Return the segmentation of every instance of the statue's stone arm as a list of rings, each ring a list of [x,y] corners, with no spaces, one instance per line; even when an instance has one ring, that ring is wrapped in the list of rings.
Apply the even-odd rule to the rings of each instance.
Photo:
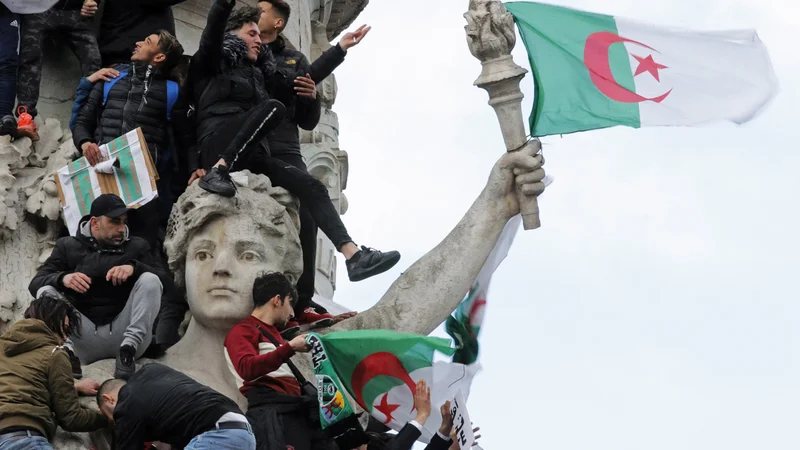
[[[404,332],[428,334],[444,321],[461,302],[496,243],[507,221],[520,211],[515,189],[515,185],[526,195],[538,196],[544,189],[543,156],[534,154],[534,147],[529,146],[519,152],[506,154],[494,166],[486,186],[459,223],[442,242],[416,262],[394,282],[378,303],[371,309],[339,324],[336,329],[391,329]]]

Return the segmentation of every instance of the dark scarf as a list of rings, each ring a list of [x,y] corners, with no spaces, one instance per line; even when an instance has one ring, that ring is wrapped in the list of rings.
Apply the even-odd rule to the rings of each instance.
[[[230,68],[239,67],[248,64],[252,64],[247,58],[248,51],[246,43],[242,39],[235,35],[229,33],[224,36],[223,43],[223,64],[225,68]],[[259,68],[264,74],[265,78],[271,77],[276,71],[276,63],[268,44],[262,44],[258,58],[254,65]]]

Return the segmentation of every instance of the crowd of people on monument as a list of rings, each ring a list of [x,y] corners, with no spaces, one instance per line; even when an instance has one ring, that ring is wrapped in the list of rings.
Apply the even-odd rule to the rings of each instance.
[[[30,284],[31,302],[23,317],[0,336],[0,450],[50,449],[57,427],[77,432],[114,428],[114,449],[139,450],[156,441],[178,449],[229,448],[275,450],[337,449],[337,443],[320,428],[317,401],[304,393],[290,357],[309,351],[303,332],[351,318],[355,313],[333,316],[313,302],[317,229],[321,229],[345,258],[349,280],[358,281],[385,272],[398,262],[401,254],[357,246],[332,203],[326,187],[310,174],[302,158],[298,127],[311,131],[320,121],[321,105],[316,86],[332,73],[370,30],[365,25],[349,33],[312,63],[281,36],[292,12],[286,0],[266,0],[236,9],[234,0],[214,0],[196,52],[188,58],[176,36],[171,6],[183,0],[104,1],[98,36],[91,27],[100,0],[60,0],[47,12],[17,15],[0,3],[0,135],[38,140],[36,121],[45,36],[54,33],[64,37],[78,57],[84,77],[77,87],[69,126],[77,152],[94,167],[102,158],[98,147],[140,127],[158,174],[158,198],[133,211],[114,193],[97,196],[73,236],[63,235]],[[246,415],[236,402],[176,370],[157,363],[135,366],[140,357],[158,358],[180,339],[179,327],[189,308],[169,269],[162,244],[173,203],[194,182],[209,193],[235,198],[238,190],[231,174],[244,170],[263,175],[298,198],[303,269],[297,281],[276,272],[260,274],[252,285],[253,313],[229,331],[223,346],[229,368],[248,404]],[[421,381],[415,396],[416,419],[395,435],[373,420],[356,448],[410,450],[431,412],[430,391]],[[441,405],[442,425],[426,449],[459,448],[453,441],[449,405]],[[83,377],[82,366],[104,359],[115,359],[114,378],[101,383]],[[80,396],[95,396],[99,411],[81,405]],[[193,258],[212,258],[200,251]]]

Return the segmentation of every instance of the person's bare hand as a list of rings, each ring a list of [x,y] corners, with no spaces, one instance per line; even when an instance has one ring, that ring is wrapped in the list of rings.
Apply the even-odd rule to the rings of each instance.
[[[96,13],[98,9],[98,3],[94,0],[86,0],[83,4],[81,10],[81,15],[85,17],[93,17]]]
[[[544,192],[545,186],[544,182],[545,172],[543,168],[544,158],[538,151],[540,147],[538,142],[532,141],[520,150],[503,155],[493,168],[483,194],[488,195],[489,200],[501,205],[502,213],[509,219],[520,212],[520,208],[517,193],[518,188],[525,196],[538,196]]]
[[[359,28],[352,32],[348,32],[343,35],[338,44],[346,51],[351,48],[359,44],[368,33],[372,27],[365,24],[360,26]]]
[[[333,321],[335,325],[336,324],[345,320],[356,316],[358,312],[348,312],[333,317]]]
[[[119,71],[112,68],[102,68],[94,73],[87,77],[88,81],[94,84],[96,82],[101,80],[107,82],[114,78],[119,77]]]
[[[94,166],[100,162],[101,158],[101,153],[97,144],[90,142],[84,142],[81,146],[82,153],[86,158],[90,165]]]
[[[188,182],[188,185],[190,185],[196,180],[203,178],[206,174],[206,170],[202,169],[196,169],[192,174]]]
[[[126,282],[129,277],[134,273],[134,266],[127,264],[126,265],[116,266],[111,268],[108,272],[106,276],[106,281],[111,281],[114,286],[118,286]]]
[[[424,425],[430,415],[431,411],[430,389],[427,385],[426,381],[423,379],[416,384],[416,389],[414,397],[415,405],[417,412],[416,420],[420,425]]]
[[[317,93],[316,88],[316,84],[311,78],[309,74],[304,75],[306,76],[297,77],[294,82],[295,86],[294,88],[298,96],[308,98],[313,100],[316,99]]]
[[[455,427],[453,427],[449,435],[452,443],[448,450],[460,450],[460,446],[458,436]],[[474,440],[472,446],[474,447],[478,445],[478,439],[482,436],[479,434],[477,434],[481,427],[474,427],[473,432]]]
[[[96,380],[87,378],[75,382],[74,384],[75,388],[80,395],[87,396],[91,396],[96,395],[99,388],[101,384]]]
[[[79,272],[75,272],[66,275],[62,280],[62,284],[66,287],[72,290],[82,294],[86,293],[89,289],[92,281],[91,278],[84,274]]]
[[[440,408],[440,412],[442,420],[441,426],[438,431],[441,435],[445,436],[449,436],[452,428],[453,422],[453,418],[450,411],[451,407],[451,403],[448,399]]]
[[[304,353],[309,352],[310,348],[306,342],[306,334],[302,334],[293,338],[289,343],[290,347],[296,352],[300,353]]]

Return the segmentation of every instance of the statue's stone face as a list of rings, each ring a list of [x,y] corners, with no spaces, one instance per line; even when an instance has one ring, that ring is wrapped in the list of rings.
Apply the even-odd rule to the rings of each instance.
[[[241,215],[226,217],[218,217],[209,221],[191,238],[186,256],[185,267],[185,279],[188,302],[194,318],[206,327],[217,328],[229,328],[239,321],[250,315],[253,309],[252,288],[254,280],[260,272],[281,271],[279,255],[273,250],[280,246],[282,242],[269,242],[248,217]]]

